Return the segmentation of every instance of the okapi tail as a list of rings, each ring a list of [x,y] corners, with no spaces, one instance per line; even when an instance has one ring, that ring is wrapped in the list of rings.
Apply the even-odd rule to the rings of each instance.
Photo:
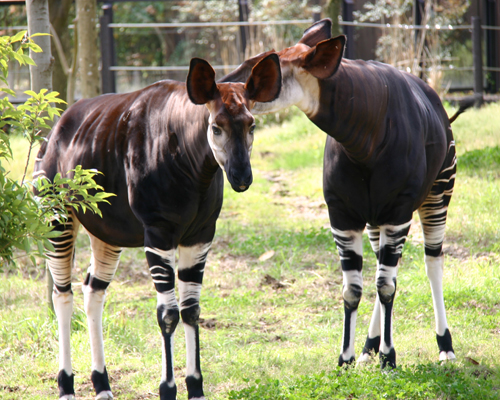
[[[458,117],[459,115],[475,104],[475,97],[471,96],[469,96],[459,101],[459,108],[457,112],[450,118],[449,117],[449,122],[450,124],[454,122]]]

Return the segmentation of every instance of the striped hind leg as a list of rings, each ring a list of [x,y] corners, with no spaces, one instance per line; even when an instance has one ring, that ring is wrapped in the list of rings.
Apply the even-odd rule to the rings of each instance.
[[[440,353],[439,360],[452,360],[456,359],[452,345],[452,338],[448,327],[444,302],[442,283],[444,263],[444,256],[442,251],[442,247],[444,239],[448,205],[451,199],[456,171],[456,164],[454,156],[451,166],[442,171],[438,176],[427,198],[418,210],[424,237],[425,257],[426,272],[430,283],[433,300],[433,305],[435,314],[436,328],[436,337]]]
[[[204,243],[189,247],[179,246],[179,263],[178,268],[180,307],[180,311],[185,332],[186,342],[186,383],[188,394],[188,400],[205,399],[203,389],[203,381],[200,363],[199,326],[199,321],[200,309],[199,302],[204,272],[207,256],[212,243]]]
[[[359,363],[369,362],[371,354],[375,355],[379,352],[381,332],[381,318],[380,308],[381,306],[379,296],[377,294],[366,340],[361,354],[357,361]],[[367,224],[367,229],[368,235],[372,249],[376,255],[378,261],[380,250],[380,227]]]
[[[353,363],[355,359],[355,351],[354,347],[356,322],[358,306],[361,299],[363,286],[362,269],[362,230],[339,230],[332,227],[333,236],[336,243],[340,258],[343,275],[344,322],[341,355],[340,353],[338,364],[340,366]]]
[[[92,361],[92,371],[91,378],[96,394],[96,399],[112,399],[113,397],[111,390],[105,365],[102,326],[102,316],[107,287],[109,286],[118,265],[121,252],[121,248],[116,246],[110,245],[100,240],[94,236],[88,233],[91,243],[92,252],[90,266],[87,272],[83,287],[85,312],[86,312],[90,338]]]
[[[54,281],[54,286],[52,295],[55,313],[58,323],[59,347],[59,371],[57,379],[60,399],[74,399],[74,377],[72,369],[70,339],[71,321],[73,309],[73,294],[71,282],[72,273],[72,269],[74,261],[74,244],[78,230],[79,222],[71,212],[68,219],[64,224],[54,223],[54,230],[61,232],[60,236],[49,240],[54,247],[54,252],[47,252],[47,264]]]

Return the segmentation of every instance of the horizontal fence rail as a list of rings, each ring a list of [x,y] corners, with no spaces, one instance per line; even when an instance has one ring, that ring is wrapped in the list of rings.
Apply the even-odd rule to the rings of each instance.
[[[282,25],[305,24],[310,24],[315,21],[312,19],[294,20],[253,21],[215,22],[183,23],[115,23],[107,24],[111,28],[192,28],[215,27],[248,26]],[[339,21],[340,26],[366,27],[379,28],[405,29],[421,30],[425,29],[429,30],[471,30],[473,25],[445,25],[447,26],[435,25],[434,26],[426,25],[389,24],[348,21]],[[0,27],[0,30],[12,30],[14,31],[27,30],[28,26],[8,26],[6,27]],[[500,30],[500,26],[481,25],[481,29],[486,30]],[[71,24],[68,27],[73,30],[75,25]],[[95,27],[100,28],[99,22]]]
[[[257,21],[211,22],[163,23],[110,23],[106,24],[106,28],[117,29],[177,29],[223,27],[239,27],[264,26],[303,25],[308,25],[316,21],[315,17],[306,19]],[[466,30],[473,31],[473,25],[422,25],[381,23],[346,21],[339,19],[339,26],[358,28],[394,29],[411,30],[424,30],[443,31]],[[189,71],[189,66],[124,66],[108,65],[107,70],[112,72],[125,71]],[[456,67],[452,65],[433,67],[435,69],[445,71],[475,71],[477,67]],[[482,66],[477,70],[485,72],[500,72],[500,68],[489,66]],[[1,30],[13,31],[26,30],[28,26],[14,26],[10,27],[0,27]],[[213,65],[214,70],[233,69],[239,67],[236,65]],[[484,25],[480,25],[481,30],[485,30],[500,31],[500,26]],[[419,68],[419,70],[425,72],[432,71],[433,68]],[[74,25],[69,25],[70,30],[74,28]],[[101,27],[98,22],[97,27]]]

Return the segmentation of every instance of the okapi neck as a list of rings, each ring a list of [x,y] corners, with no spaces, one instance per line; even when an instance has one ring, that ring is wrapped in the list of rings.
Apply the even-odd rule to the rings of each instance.
[[[363,61],[343,60],[336,74],[331,78],[321,81],[319,107],[317,114],[309,117],[317,126],[342,145],[346,154],[354,161],[364,164],[370,164],[383,144],[387,129],[388,93],[388,87],[385,83],[383,77]]]

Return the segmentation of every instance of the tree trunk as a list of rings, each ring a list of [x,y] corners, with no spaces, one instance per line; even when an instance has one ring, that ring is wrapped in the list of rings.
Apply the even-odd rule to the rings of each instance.
[[[31,89],[37,93],[44,88],[52,92],[52,71],[54,63],[54,58],[52,57],[51,50],[50,36],[40,36],[32,39],[42,48],[43,52],[37,53],[30,51],[30,56],[36,64],[36,66],[30,66]],[[50,34],[50,28],[48,4],[48,0],[26,0],[28,23],[28,33],[30,36],[36,33],[43,33]]]
[[[327,4],[325,6],[325,15],[332,20],[332,38],[343,33],[341,28],[338,22],[338,18],[342,13],[342,0],[327,0]]]
[[[49,0],[49,11],[50,21],[60,41],[64,53],[65,61],[62,61],[59,52],[53,51],[53,55],[55,60],[52,78],[53,90],[61,94],[58,97],[68,102],[68,71],[64,67],[64,62],[70,65],[71,53],[71,40],[68,27],[72,0]],[[56,49],[55,39],[53,36],[51,44],[52,48]],[[67,105],[59,104],[58,107],[65,109]]]
[[[54,59],[51,54],[51,49],[50,36],[40,36],[33,39],[41,48],[44,51],[37,53],[30,51],[30,56],[36,64],[36,66],[30,66],[31,89],[37,93],[42,89],[47,89],[49,92],[52,91],[52,71],[54,63]],[[50,33],[50,28],[48,4],[48,0],[27,0],[26,3],[28,23],[28,33],[30,36],[36,33]],[[47,267],[47,301],[51,310],[54,311],[52,296],[53,280],[51,274]]]
[[[98,68],[97,35],[96,23],[97,21],[97,13],[96,0],[76,0],[77,12],[78,38],[78,51],[79,67],[80,83],[82,98],[89,98],[94,97],[100,94],[100,89]]]

